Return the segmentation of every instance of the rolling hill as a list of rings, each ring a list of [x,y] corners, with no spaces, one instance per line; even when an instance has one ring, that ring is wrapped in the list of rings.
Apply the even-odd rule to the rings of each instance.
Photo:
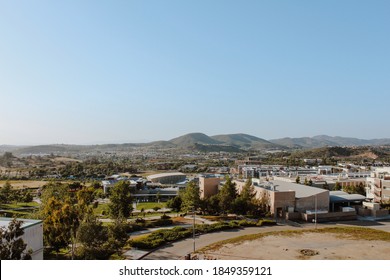
[[[210,145],[214,145],[223,144],[223,143],[212,138],[202,133],[190,133],[185,135],[169,140],[171,141],[168,141],[180,147],[187,147],[192,146],[196,144]]]
[[[376,139],[368,140],[355,138],[345,137],[341,137],[337,136],[335,137],[324,135],[320,135],[312,137],[290,138],[289,137],[285,138],[275,139],[269,140],[270,142],[284,146],[290,148],[315,148],[324,147],[347,146],[366,146],[389,145],[390,143],[390,139],[386,138],[382,139]]]
[[[278,148],[280,148],[280,146],[276,144],[270,142],[264,139],[253,136],[252,135],[244,134],[238,133],[240,134],[232,134],[218,135],[212,136],[210,137],[214,139],[225,144],[248,149],[250,148],[255,149]]]
[[[390,139],[388,138],[367,140],[355,138],[345,137],[321,135],[311,137],[289,138],[290,137],[269,140],[246,134],[241,133],[233,134],[226,134],[210,136],[202,133],[191,133],[174,138],[168,141],[156,141],[148,143],[102,144],[104,145],[71,145],[63,144],[31,146],[12,146],[0,145],[0,154],[5,152],[10,151],[18,155],[35,154],[55,154],[100,152],[113,152],[130,151],[137,148],[170,149],[182,149],[204,151],[227,151],[238,152],[247,150],[292,149],[308,149],[326,147],[376,146],[383,145],[390,145]]]

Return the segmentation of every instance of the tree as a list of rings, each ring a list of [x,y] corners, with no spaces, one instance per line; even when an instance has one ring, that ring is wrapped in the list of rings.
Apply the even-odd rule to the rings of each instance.
[[[20,198],[22,202],[27,203],[32,202],[33,200],[33,196],[30,190],[26,188],[25,188],[21,190],[21,196]]]
[[[340,191],[342,188],[341,184],[338,182],[336,182],[333,190],[336,191]]]
[[[58,199],[52,196],[47,202],[43,210],[44,220],[44,226],[43,230],[45,243],[51,247],[57,252],[62,248],[66,248],[68,244],[72,242],[79,223],[79,214],[74,206],[69,201],[65,201]]]
[[[70,199],[70,196],[69,191],[67,185],[59,183],[60,182],[49,182],[49,183],[43,186],[40,197],[41,202],[41,208],[44,208],[47,203],[49,199],[53,197],[59,200],[66,201],[64,200]]]
[[[94,201],[95,197],[94,188],[90,187],[84,187],[78,191],[77,192],[77,200],[79,205],[84,208],[87,207]]]
[[[245,215],[249,213],[249,212],[253,212],[255,208],[255,204],[254,199],[256,194],[253,186],[252,185],[252,180],[248,179],[245,184],[240,194],[234,201],[232,207],[233,212],[238,214]]]
[[[200,206],[200,195],[198,186],[196,186],[195,182],[189,182],[184,190],[180,192],[180,196],[182,201],[182,209],[185,211],[189,211],[193,209],[193,208],[198,209]]]
[[[214,195],[210,197],[203,200],[203,209],[209,214],[217,214],[221,212],[219,196],[218,195]]]
[[[107,248],[108,232],[106,227],[104,227],[90,209],[85,215],[85,216],[77,231],[77,240],[82,246],[79,251],[79,255],[85,259],[108,259],[112,252]]]
[[[218,195],[219,197],[219,204],[221,209],[224,213],[228,212],[232,210],[232,205],[237,196],[236,188],[236,184],[232,182],[230,177],[226,175],[226,180],[220,191]]]
[[[156,194],[156,199],[158,203],[160,203],[161,195],[160,191],[159,190]]]
[[[181,210],[182,204],[182,200],[180,196],[177,196],[167,201],[167,207],[172,209],[173,211],[178,212]]]
[[[8,224],[8,228],[0,227],[0,260],[14,260],[27,259],[31,259],[31,250],[25,252],[27,245],[22,238],[24,231],[21,226],[23,222],[19,220],[14,219]]]
[[[252,184],[252,179],[249,178],[246,182],[240,194],[240,198],[241,197],[246,201],[251,201],[255,196],[256,195],[255,190]]]
[[[256,200],[257,209],[262,213],[265,214],[269,212],[270,203],[269,194],[268,196],[267,192],[263,192],[260,199]]]
[[[6,181],[2,188],[0,190],[0,203],[10,203],[13,198],[12,189],[12,188],[11,184],[7,181]]]
[[[354,188],[354,193],[366,196],[366,189],[363,183],[361,182],[356,186]]]
[[[118,217],[128,218],[133,210],[132,205],[132,197],[130,187],[130,183],[127,181],[120,181],[114,185],[111,189],[110,196],[110,201],[109,205],[110,213],[113,218],[120,218]]]
[[[108,243],[111,250],[116,252],[120,255],[120,250],[125,244],[129,237],[127,233],[127,225],[125,220],[123,219],[116,219],[113,223],[108,226],[108,238],[107,243]]]

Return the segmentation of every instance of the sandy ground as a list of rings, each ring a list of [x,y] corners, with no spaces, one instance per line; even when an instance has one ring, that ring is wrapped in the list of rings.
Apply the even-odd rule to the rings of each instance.
[[[9,183],[15,188],[26,188],[24,187],[31,188],[38,188],[48,183],[48,181],[41,181],[19,180],[10,180]],[[1,180],[0,182],[0,186],[3,186],[6,182],[6,180]]]
[[[300,260],[304,259],[317,260],[377,260],[390,260],[390,242],[382,241],[351,240],[345,239],[341,239],[332,234],[310,233],[306,233],[299,236],[293,236],[289,237],[283,236],[269,236],[253,241],[246,241],[240,244],[228,244],[215,251],[210,251],[206,252],[205,256],[212,259],[233,260],[255,259],[274,260]]]

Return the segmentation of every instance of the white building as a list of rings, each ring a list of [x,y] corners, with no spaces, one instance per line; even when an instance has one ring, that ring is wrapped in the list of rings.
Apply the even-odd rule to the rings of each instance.
[[[27,245],[26,252],[31,249],[32,253],[31,255],[33,260],[43,260],[43,223],[41,220],[19,219],[17,219],[23,222],[22,227],[24,231],[22,238]],[[9,223],[12,221],[12,218],[8,218],[0,217],[0,227],[8,228]]]

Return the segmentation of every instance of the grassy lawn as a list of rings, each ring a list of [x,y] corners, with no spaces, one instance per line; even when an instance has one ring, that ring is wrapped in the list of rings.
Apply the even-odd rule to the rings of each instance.
[[[8,217],[13,217],[15,216],[21,218],[29,218],[29,216],[39,208],[39,204],[35,202],[25,203],[21,202],[23,203],[2,204],[0,204],[0,208],[1,212],[2,213]],[[33,207],[30,209],[20,209],[27,207]]]
[[[39,207],[39,205],[41,205],[36,202],[29,202],[27,203],[22,202],[18,203],[2,204],[0,204],[0,209],[15,209],[25,207]]]
[[[137,206],[136,210],[141,210],[143,208],[145,210],[149,210],[154,208],[155,207],[164,208],[166,207],[166,203],[149,202],[140,202],[142,203],[138,203]]]

